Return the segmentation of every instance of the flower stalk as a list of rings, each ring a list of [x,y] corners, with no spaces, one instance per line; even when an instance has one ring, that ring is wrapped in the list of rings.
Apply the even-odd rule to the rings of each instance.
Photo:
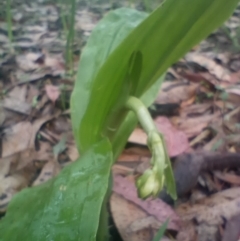
[[[147,144],[152,154],[151,163],[151,167],[144,172],[143,175],[138,178],[136,184],[138,188],[138,193],[140,197],[145,199],[150,196],[157,197],[159,193],[163,188],[165,184],[168,192],[175,200],[176,194],[175,183],[173,179],[172,171],[171,166],[163,138],[161,134],[158,131],[154,123],[148,110],[141,100],[135,97],[130,97],[126,103],[126,107],[130,110],[134,112],[138,119],[142,127],[146,133],[148,137]]]

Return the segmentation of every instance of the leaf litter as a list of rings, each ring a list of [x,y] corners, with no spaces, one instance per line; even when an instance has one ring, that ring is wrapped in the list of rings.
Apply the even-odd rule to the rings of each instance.
[[[69,106],[69,97],[73,86],[75,75],[69,75],[65,58],[66,34],[61,22],[61,6],[55,3],[49,4],[39,1],[27,4],[22,0],[17,4],[12,1],[13,35],[13,42],[8,41],[6,21],[1,20],[0,25],[1,56],[0,63],[0,155],[0,211],[5,212],[12,197],[24,187],[41,184],[56,175],[66,165],[76,160],[79,155],[71,133]],[[240,10],[237,8],[232,18],[184,57],[170,68],[157,98],[152,107],[155,112],[155,123],[166,139],[169,155],[173,158],[184,153],[194,153],[200,151],[214,151],[239,153],[239,105],[240,87],[239,28]],[[172,217],[167,228],[179,232],[174,240],[237,240],[228,229],[237,230],[239,220],[233,216],[240,212],[239,203],[239,172],[237,168],[230,170],[226,167],[224,171],[215,171],[198,177],[198,185],[188,198],[179,198],[177,205],[172,208],[159,199],[150,201],[151,205],[138,199],[132,180],[150,165],[150,154],[146,147],[146,136],[139,126],[130,137],[128,145],[113,168],[113,172],[122,174],[113,180],[121,186],[113,189],[113,194],[110,202],[112,215],[123,240],[150,240],[167,217]],[[76,11],[75,38],[73,49],[73,71],[77,68],[80,52],[93,28],[105,13],[111,9],[111,4],[93,4],[85,6],[80,2]],[[166,111],[166,106],[177,106],[173,112]],[[166,240],[173,239],[173,235],[167,234]],[[117,6],[128,6],[129,3],[123,2]],[[212,185],[218,188],[209,190]]]

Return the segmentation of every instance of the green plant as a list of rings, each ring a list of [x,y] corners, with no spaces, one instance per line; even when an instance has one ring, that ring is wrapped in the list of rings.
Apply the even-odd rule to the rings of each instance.
[[[153,154],[152,167],[138,181],[140,195],[146,197],[152,194],[156,195],[165,183],[168,192],[175,198],[175,186],[172,176],[172,172],[161,135],[157,133],[151,121],[141,117],[141,111],[147,113],[143,104],[148,106],[153,102],[163,79],[164,72],[193,46],[206,36],[229,16],[237,5],[238,0],[180,0],[166,0],[163,5],[149,15],[130,9],[120,9],[110,12],[95,28],[82,54],[77,78],[71,100],[71,115],[74,135],[81,157],[74,163],[68,166],[55,178],[40,186],[24,190],[13,198],[6,215],[0,223],[0,241],[35,240],[73,241],[78,240],[104,241],[108,239],[107,218],[106,204],[111,190],[111,166],[123,149],[128,137],[136,125],[138,120],[135,111],[149,136],[149,144]]]
[[[66,6],[66,2],[63,0],[61,3],[60,13],[61,19],[65,36],[67,39],[65,51],[65,55],[66,65],[67,69],[73,70],[73,49],[72,51],[74,40],[74,36],[75,30],[74,32],[75,21],[76,1],[77,0],[71,0],[70,10],[70,14],[68,15],[64,14],[66,13],[66,10],[64,6]]]
[[[7,26],[8,34],[8,38],[10,42],[9,46],[10,45],[11,52],[12,50],[12,46],[11,44],[13,40],[12,25],[12,20],[11,5],[11,0],[7,0],[6,12],[7,20]]]
[[[153,240],[153,241],[157,241],[161,240],[161,239],[163,236],[165,231],[166,231],[168,225],[168,221],[170,221],[169,220],[165,221],[158,231]]]

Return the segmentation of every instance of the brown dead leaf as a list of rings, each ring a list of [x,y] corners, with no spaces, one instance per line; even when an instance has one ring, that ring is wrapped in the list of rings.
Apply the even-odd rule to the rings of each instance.
[[[46,142],[39,142],[39,150],[36,151],[35,148],[28,149],[16,154],[18,156],[16,160],[15,161],[15,166],[16,166],[15,170],[20,170],[22,169],[30,163],[34,161],[47,161],[54,157],[53,156],[52,148],[50,144]]]
[[[151,153],[150,153],[149,149],[141,147],[130,147],[132,148],[125,149],[119,157],[118,159],[118,163],[122,164],[120,163],[124,162],[126,163],[131,162],[135,162],[137,164],[142,161],[144,161],[150,158],[151,157]]]
[[[240,96],[240,87],[237,85],[230,87],[224,90],[228,93],[234,94]]]
[[[203,150],[206,151],[211,151],[225,149],[225,137],[224,133],[221,132],[223,131],[219,131],[219,133],[207,143],[204,145]]]
[[[135,128],[135,129],[130,136],[128,140],[130,142],[139,144],[146,145],[147,141],[147,136],[145,132],[141,129],[139,128]]]
[[[10,110],[24,114],[29,114],[31,111],[32,106],[26,101],[28,89],[26,85],[21,85],[23,86],[15,86],[3,100],[3,107]]]
[[[159,132],[162,133],[166,142],[167,147],[169,155],[171,157],[179,155],[183,153],[189,149],[189,144],[188,139],[185,133],[181,131],[176,129],[171,123],[168,118],[164,117],[159,117],[155,119],[155,123]]]
[[[15,153],[16,157],[15,163],[12,163],[11,167],[11,171],[14,172],[17,170],[20,170],[26,166],[35,159],[36,152],[34,148],[30,148],[20,152]]]
[[[52,102],[55,103],[55,102],[58,98],[60,96],[60,92],[59,87],[51,85],[45,85],[45,90],[47,95]]]
[[[122,165],[114,164],[112,168],[112,171],[114,175],[125,175],[125,176],[130,174],[134,172],[134,169],[130,167],[127,167]]]
[[[46,122],[55,117],[56,116],[46,116],[37,120],[33,123],[27,122],[29,121],[21,122],[20,122],[12,127],[7,128],[5,131],[5,137],[2,143],[2,157],[6,157],[18,152],[23,151],[30,148],[34,148],[36,135],[40,127]]]
[[[29,114],[30,114],[32,107],[32,106],[25,102],[22,102],[15,98],[5,98],[3,101],[3,107],[10,110],[24,114],[28,115]]]
[[[222,241],[239,241],[240,235],[240,215],[238,214],[229,219],[226,226],[222,239]]]
[[[49,74],[50,75],[52,74],[50,70],[42,71],[38,71],[31,73],[33,72],[27,73],[26,71],[26,73],[19,69],[17,70],[16,71],[16,78],[18,81],[18,83],[26,83],[38,80],[44,77]]]
[[[211,131],[206,129],[206,130],[203,131],[191,141],[189,145],[192,147],[197,144],[200,143],[205,139],[211,134]]]
[[[189,149],[189,146],[188,139],[185,133],[176,129],[171,123],[168,118],[164,117],[156,117],[155,122],[156,126],[159,132],[162,133],[166,142],[167,147],[169,156],[173,157],[178,155],[184,152]],[[147,141],[147,136],[145,132],[142,129],[136,128],[129,138],[129,140],[128,141],[140,144],[146,145]]]
[[[64,61],[62,55],[51,55],[45,51],[44,50],[45,54],[44,61],[44,66],[45,68],[50,70],[52,75],[57,76],[55,75],[59,75],[65,73],[65,68]]]
[[[225,173],[217,171],[215,171],[214,174],[217,178],[221,180],[232,184],[239,185],[240,185],[240,176],[236,175],[232,173]]]
[[[219,80],[215,79],[217,78],[215,77],[209,73],[203,72],[195,73],[191,71],[182,71],[181,74],[181,76],[189,80],[197,83],[204,82],[204,83],[209,85],[210,83],[210,87],[217,86],[220,84]]]
[[[193,223],[194,222],[184,221],[186,222],[182,222],[182,226],[180,231],[178,233],[176,239],[176,241],[195,241],[197,240],[196,233],[196,229]]]
[[[62,115],[57,118],[51,121],[50,123],[52,130],[53,131],[58,134],[62,134],[60,133],[71,131],[71,120],[65,116],[63,115]]]
[[[10,174],[5,176],[0,176],[0,211],[6,211],[7,206],[10,201],[15,194],[19,191],[25,187],[27,187],[34,176],[36,171],[36,167],[33,163],[29,163],[31,164],[27,166],[23,169]]]
[[[20,101],[23,102],[25,102],[28,90],[26,85],[21,85],[23,86],[16,86],[9,92],[8,96],[11,98],[15,98]]]
[[[161,104],[176,103],[178,104],[182,102],[182,101],[186,101],[190,99],[194,96],[195,96],[197,90],[200,84],[182,82],[180,81],[175,81],[173,82],[164,82],[161,87],[160,91],[159,91],[157,99],[156,98],[155,103]]]
[[[201,53],[197,53],[195,52],[193,53],[189,53],[185,56],[187,61],[196,63],[201,66],[207,69],[209,72],[220,80],[222,80],[229,81],[231,77],[227,69],[226,69],[222,66],[218,64],[213,60]]]
[[[0,158],[0,176],[2,176],[3,177],[8,175],[10,170],[10,166],[12,162],[13,164],[15,161],[16,163],[17,157],[16,155],[12,155],[4,158]]]
[[[67,145],[67,154],[69,157],[71,161],[76,161],[79,157],[79,153],[77,148],[76,145]]]
[[[31,128],[32,130],[32,124],[29,122],[20,122],[9,129],[8,127],[5,131],[6,135],[4,141],[3,139],[2,148],[2,157],[6,157],[18,152],[19,152],[32,147],[28,144],[32,138],[32,133]]]
[[[136,163],[141,161],[142,160],[144,156],[140,154],[129,154],[123,151],[123,152],[118,159],[118,162],[136,162]]]
[[[40,174],[37,179],[36,179],[32,185],[32,186],[36,186],[41,184],[49,180],[53,177],[57,175],[60,172],[61,168],[58,162],[53,160],[51,160],[46,163],[42,169]]]
[[[0,212],[5,212],[8,204],[14,195],[18,191],[24,187],[26,187],[28,183],[26,179],[23,175],[19,174],[15,174],[15,175],[4,177],[0,177]]]
[[[19,68],[27,72],[28,71],[32,71],[37,69],[38,67],[39,69],[39,64],[37,62],[39,58],[43,58],[43,54],[42,53],[38,53],[28,52],[28,53],[16,56],[16,61],[17,63]]]
[[[151,216],[155,217],[157,220],[163,224],[169,217],[170,220],[168,226],[168,228],[175,230],[179,230],[180,220],[179,218],[169,206],[161,200],[159,199],[153,199],[155,200],[148,199],[144,201],[139,198],[138,197],[136,188],[134,184],[126,179],[120,176],[115,176],[114,179],[114,184],[113,191],[118,194],[125,198],[127,200],[132,202]]]
[[[122,239],[125,241],[131,240],[132,241],[148,241],[152,240],[154,234],[154,230],[152,230],[153,223],[152,225],[148,223],[145,227],[141,226],[141,228],[137,230],[139,231],[132,230],[131,226],[134,222],[138,221],[140,222],[148,217],[148,216],[144,211],[140,209],[133,203],[128,201],[119,195],[115,193],[113,193],[110,200],[111,212],[118,230],[121,235]],[[156,220],[154,221],[159,224],[159,228],[161,224]]]
[[[189,106],[193,104],[196,99],[196,96],[192,96],[191,98],[187,100],[182,102],[180,106],[183,107]]]
[[[222,223],[222,216],[229,218],[238,212],[240,212],[239,206],[240,188],[236,187],[237,188],[231,188],[215,194],[209,197],[200,200],[195,204],[186,203],[182,204],[177,207],[176,212],[185,220],[190,220],[195,219],[199,222],[205,221],[211,224],[217,224]]]
[[[171,118],[172,121],[177,128],[182,131],[186,134],[188,138],[194,137],[200,133],[207,127],[208,127],[210,123],[214,123],[215,120],[219,118],[220,114],[221,113],[215,113],[217,114],[212,114],[195,117],[183,117],[185,116],[175,117]]]
[[[178,206],[176,210],[178,214],[183,220],[188,221],[194,220],[197,225],[198,235],[198,240],[207,240],[216,241],[220,239],[217,239],[218,227],[223,224],[223,217],[228,219],[237,214],[240,214],[240,188],[233,188],[226,190],[213,195],[210,197],[199,200],[196,204],[189,203],[185,203]],[[208,237],[208,239],[205,238]]]
[[[33,105],[33,103],[34,99],[38,97],[39,95],[39,90],[33,85],[31,84],[27,87],[29,87],[28,90],[26,100],[26,102],[32,105]]]
[[[210,114],[212,111],[213,104],[211,103],[202,103],[200,104],[193,104],[193,105],[181,108],[180,115],[183,117],[193,116],[197,116],[205,114]]]

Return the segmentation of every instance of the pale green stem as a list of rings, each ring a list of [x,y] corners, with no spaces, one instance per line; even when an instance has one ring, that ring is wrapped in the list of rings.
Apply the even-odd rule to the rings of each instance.
[[[138,118],[139,121],[142,127],[146,133],[150,133],[152,131],[157,131],[157,129],[148,110],[145,105],[141,102],[141,100],[135,97],[129,97],[129,98],[126,103],[126,107],[134,112]]]
[[[135,97],[129,97],[126,103],[126,107],[131,110],[135,113],[142,127],[147,134],[148,138],[147,143],[152,153],[151,166],[152,164],[152,170],[148,170],[137,180],[137,184],[140,196],[144,198],[150,195],[156,196],[160,191],[163,187],[165,181],[164,170],[166,168],[166,164],[165,159],[166,161],[165,153],[166,153],[161,136],[160,136],[151,116],[148,110],[145,106],[141,101],[141,100]]]

